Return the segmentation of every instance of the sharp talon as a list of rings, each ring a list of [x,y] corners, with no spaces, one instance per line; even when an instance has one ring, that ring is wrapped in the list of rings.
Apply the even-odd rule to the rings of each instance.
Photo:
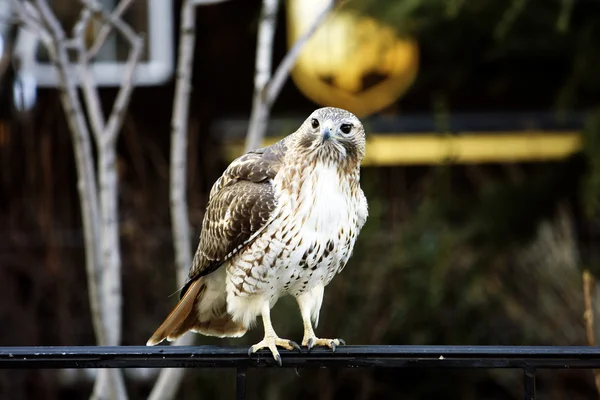
[[[336,350],[336,344],[334,340],[333,339],[330,343],[332,350],[332,352],[335,352]]]
[[[307,347],[309,352],[310,352],[314,345],[314,340],[315,339],[311,338],[308,340]]]
[[[289,345],[293,348],[297,350],[301,353],[301,347],[295,342],[290,340],[289,343]]]
[[[297,376],[297,377],[301,377],[300,373],[299,372],[299,368],[297,367],[295,367],[295,372]]]
[[[263,340],[249,348],[248,353],[249,357],[251,357],[252,353],[256,353],[258,350],[265,349],[269,349],[274,359],[281,368],[282,365],[282,359],[277,349],[278,346],[289,350],[293,350],[294,348],[299,349],[298,344],[290,340],[286,339],[282,339],[278,337],[274,336],[266,336]]]
[[[343,339],[338,339],[338,340],[340,344],[340,345],[344,345],[345,347],[346,343]]]

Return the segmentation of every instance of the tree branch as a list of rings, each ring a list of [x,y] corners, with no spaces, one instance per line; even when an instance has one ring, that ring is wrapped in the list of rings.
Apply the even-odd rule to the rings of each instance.
[[[99,101],[93,109],[98,111],[102,120],[102,140],[110,143],[115,141],[124,119],[125,108],[129,102],[133,87],[134,73],[141,57],[144,42],[142,37],[136,34],[130,26],[120,19],[121,14],[130,6],[131,0],[122,0],[112,13],[107,13],[94,0],[81,0],[83,7],[82,13],[88,15],[87,21],[92,14],[99,15],[103,23],[101,30],[107,32],[104,36],[105,41],[111,26],[127,40],[130,46],[130,50],[121,86],[110,115],[108,122],[104,128],[104,119]],[[90,104],[94,103],[93,92],[97,96],[97,88],[88,68],[80,68],[84,72],[82,77],[84,93],[89,89]],[[86,51],[83,41],[83,36],[80,36],[81,42],[78,46],[80,63],[87,67],[90,52]],[[93,114],[92,125],[101,126],[99,116]],[[103,43],[96,38],[94,45],[101,47]],[[100,145],[100,139],[97,144]]]
[[[304,46],[316,31],[324,22],[332,10],[334,5],[334,0],[328,0],[324,8],[302,36],[298,38],[292,47],[285,56],[278,66],[273,76],[266,87],[266,93],[265,100],[269,108],[271,107],[278,96],[298,57],[301,51]]]
[[[92,12],[89,8],[85,7],[81,10],[79,21],[73,26],[72,40],[75,49],[78,53],[78,63],[76,67],[80,85],[82,89],[83,94],[88,116],[96,142],[100,143],[105,125],[105,119],[101,104],[99,97],[98,88],[94,77],[90,70],[85,47],[85,31],[92,16]]]
[[[40,9],[35,9],[31,3],[13,0],[13,5],[26,25],[36,20],[35,25],[27,25],[39,33],[50,54],[51,59],[56,63],[58,72],[61,95],[61,100],[71,132],[76,159],[76,165],[78,173],[78,185],[86,249],[86,269],[88,281],[88,290],[93,323],[97,342],[101,344],[106,344],[106,335],[103,325],[98,287],[100,260],[97,244],[100,240],[98,205],[97,200],[97,193],[89,131],[86,124],[82,107],[77,94],[77,90],[69,70],[69,64],[66,50],[64,46],[64,32],[46,3],[42,0],[37,1],[42,4]],[[53,27],[51,32],[46,29],[46,25]]]
[[[52,45],[52,41],[49,33],[46,29],[37,9],[28,1],[12,0],[14,10],[17,14],[16,18],[19,24],[25,29],[27,29],[38,35],[43,42],[48,45]]]
[[[96,1],[90,0],[80,0],[84,6],[89,8],[95,15],[100,17],[103,22],[111,26],[123,36],[131,45],[135,42],[139,35],[124,21],[120,18],[120,14],[116,12],[110,13],[106,12]],[[122,0],[123,2],[128,0]]]
[[[105,136],[107,141],[114,142],[122,126],[124,120],[126,108],[129,103],[133,87],[134,72],[140,60],[143,48],[143,39],[140,37],[136,37],[131,43],[131,48],[127,63],[127,67],[123,79],[120,90],[114,103],[106,129]]]
[[[94,58],[107,39],[113,28],[112,24],[103,24],[97,34],[93,44],[87,51],[87,55],[88,59]],[[115,8],[111,14],[111,19],[120,19],[122,15],[129,7],[134,0],[122,0]]]
[[[294,44],[280,63],[272,77],[271,72],[272,45],[275,28],[275,20],[271,21],[268,17],[274,18],[277,10],[275,5],[274,14],[269,14],[273,9],[273,0],[263,0],[263,14],[259,28],[256,59],[256,66],[254,96],[245,147],[245,152],[258,148],[261,144],[266,132],[271,107],[278,96],[303,47],[325,20],[333,8],[335,0],[328,0],[323,9],[307,30]]]
[[[73,138],[79,181],[80,197],[86,244],[86,266],[92,314],[97,341],[101,345],[118,345],[120,341],[122,312],[121,269],[118,217],[118,179],[116,167],[116,138],[121,127],[125,109],[133,89],[133,75],[143,49],[143,40],[115,13],[109,14],[94,0],[82,0],[83,9],[72,31],[72,37],[68,38],[46,0],[36,0],[35,7],[27,1],[12,0],[24,24],[37,31],[45,44],[58,71],[62,101]],[[99,16],[105,25],[110,25],[127,39],[131,47],[127,67],[118,95],[107,125],[102,111],[97,85],[89,64],[89,59],[84,40],[86,28],[93,16]],[[100,370],[97,376],[92,395],[92,399],[127,399],[122,373],[118,370]],[[82,105],[77,92],[77,80],[81,86],[88,116],[98,152],[97,172],[94,168],[90,136]],[[78,51],[78,62],[74,65],[70,62],[67,51],[69,47]],[[101,189],[96,188],[96,172]],[[121,3],[119,9],[126,7]]]
[[[258,30],[255,66],[254,89],[253,101],[248,131],[246,139],[245,152],[258,148],[260,145],[266,129],[266,124],[269,114],[269,108],[265,100],[265,89],[271,76],[273,43],[274,36],[276,28],[276,19],[278,11],[279,0],[263,0],[263,2]]]
[[[58,20],[48,5],[46,0],[36,0],[37,9],[31,3],[12,0],[25,24],[31,24],[30,28],[37,30],[58,70],[61,99],[68,123],[71,131],[78,174],[78,183],[86,249],[86,269],[91,313],[97,342],[102,345],[108,344],[108,329],[104,322],[104,315],[100,290],[102,278],[100,248],[102,240],[100,232],[100,221],[97,191],[89,131],[86,123],[82,106],[79,99],[71,65],[68,58],[67,49],[68,40]],[[114,399],[127,399],[123,377],[117,369],[98,373],[92,397],[97,398],[109,396]]]

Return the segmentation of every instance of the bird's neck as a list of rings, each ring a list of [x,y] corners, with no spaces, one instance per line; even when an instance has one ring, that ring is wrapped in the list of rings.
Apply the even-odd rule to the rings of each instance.
[[[312,193],[313,196],[319,194],[314,192],[319,188],[327,186],[332,189],[340,191],[351,197],[356,192],[359,186],[360,174],[360,167],[358,164],[350,165],[350,163],[337,163],[314,159],[306,159],[303,161],[296,159],[295,162],[285,162],[275,179],[275,183],[282,192],[294,199],[298,199]]]

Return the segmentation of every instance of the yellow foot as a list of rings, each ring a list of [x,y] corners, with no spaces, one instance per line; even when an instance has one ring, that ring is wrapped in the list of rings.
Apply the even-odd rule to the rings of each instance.
[[[274,358],[278,363],[281,367],[282,363],[281,357],[277,349],[277,346],[290,350],[297,349],[295,350],[301,351],[300,346],[295,342],[290,340],[284,339],[274,336],[268,336],[258,343],[250,347],[248,351],[249,356],[261,349],[268,348],[271,352]]]
[[[309,351],[316,346],[325,346],[331,348],[334,353],[337,347],[338,346],[347,344],[343,339],[325,339],[313,337],[303,338],[302,346],[307,346]]]

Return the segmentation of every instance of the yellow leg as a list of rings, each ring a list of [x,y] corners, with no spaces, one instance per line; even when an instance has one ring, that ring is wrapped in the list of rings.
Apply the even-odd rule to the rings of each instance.
[[[281,367],[282,363],[281,357],[277,349],[277,346],[290,350],[295,349],[300,350],[300,346],[296,342],[286,339],[279,338],[275,332],[270,319],[270,307],[268,302],[265,302],[261,311],[265,334],[263,340],[249,348],[248,354],[250,355],[263,348],[268,348],[271,352],[274,358]]]
[[[308,292],[297,297],[297,299],[302,317],[304,328],[304,333],[302,343],[303,346],[307,346],[309,351],[316,346],[325,346],[330,348],[335,352],[337,346],[345,345],[345,341],[339,338],[333,339],[317,338],[314,332],[311,317],[311,311],[317,301],[320,306],[320,299],[316,299],[312,292]]]

